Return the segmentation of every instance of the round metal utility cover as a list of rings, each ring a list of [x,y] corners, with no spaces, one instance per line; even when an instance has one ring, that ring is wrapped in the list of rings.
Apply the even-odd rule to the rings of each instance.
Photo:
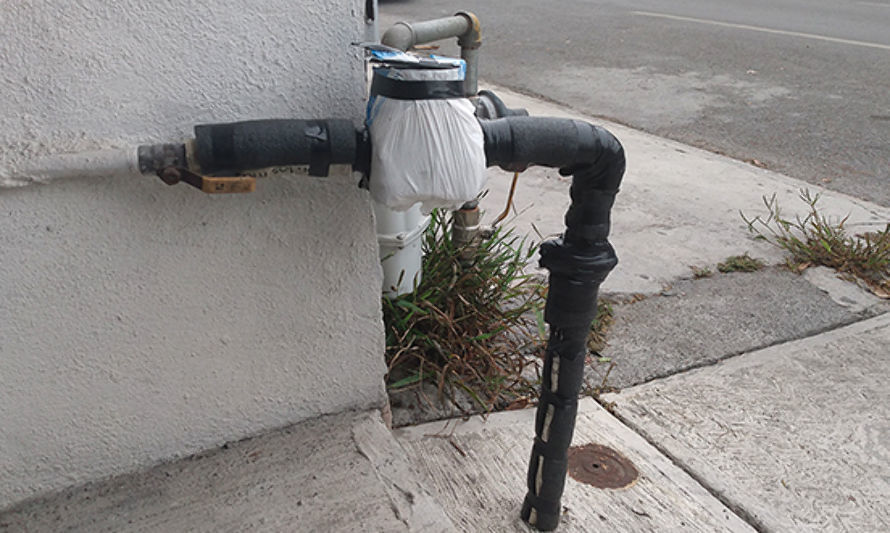
[[[639,476],[639,472],[629,460],[616,451],[606,446],[591,443],[583,446],[571,447],[568,452],[568,473],[574,480],[599,488],[607,488],[614,489],[627,487],[633,484]]]

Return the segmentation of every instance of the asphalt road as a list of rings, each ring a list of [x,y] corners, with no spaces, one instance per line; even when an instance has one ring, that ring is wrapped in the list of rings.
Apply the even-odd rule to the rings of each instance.
[[[564,104],[587,113],[763,166],[890,207],[890,0],[857,1],[851,0],[618,0],[607,2],[572,0],[461,0],[380,0],[381,32],[396,20],[422,20],[449,15],[463,9],[475,12],[482,20],[484,41],[480,71],[481,79]],[[440,52],[455,55],[457,47],[448,42]]]

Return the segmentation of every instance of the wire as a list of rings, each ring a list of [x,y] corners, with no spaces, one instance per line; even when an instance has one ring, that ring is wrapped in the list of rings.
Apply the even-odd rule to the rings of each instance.
[[[507,217],[512,206],[516,186],[518,182],[519,172],[514,172],[514,174],[507,201],[504,211],[494,220],[492,224],[492,228],[496,227],[499,223]]]

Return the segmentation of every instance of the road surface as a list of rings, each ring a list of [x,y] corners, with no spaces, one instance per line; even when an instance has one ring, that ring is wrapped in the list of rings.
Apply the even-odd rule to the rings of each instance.
[[[720,153],[890,207],[890,0],[857,1],[849,0],[618,0],[607,2],[572,0],[487,0],[483,2],[444,0],[381,0],[381,32],[396,20],[421,20],[449,15],[461,9],[474,11],[482,20],[484,41],[480,71],[481,79],[556,101],[587,113]],[[450,41],[441,52],[457,53]]]

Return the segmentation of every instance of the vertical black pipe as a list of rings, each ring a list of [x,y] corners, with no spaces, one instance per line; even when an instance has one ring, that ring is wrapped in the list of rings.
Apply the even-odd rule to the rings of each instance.
[[[606,130],[580,121],[529,117],[510,117],[491,121],[481,120],[488,164],[512,167],[534,164],[559,167],[562,175],[573,175],[571,194],[572,203],[566,215],[566,230],[562,238],[548,241],[541,245],[541,265],[549,270],[549,288],[544,320],[551,326],[543,370],[541,395],[536,414],[535,435],[527,477],[528,491],[522,506],[521,517],[540,530],[550,531],[558,527],[567,466],[567,453],[572,438],[587,349],[586,343],[595,314],[598,287],[617,263],[617,257],[608,240],[611,208],[625,169],[624,151],[617,139]]]

